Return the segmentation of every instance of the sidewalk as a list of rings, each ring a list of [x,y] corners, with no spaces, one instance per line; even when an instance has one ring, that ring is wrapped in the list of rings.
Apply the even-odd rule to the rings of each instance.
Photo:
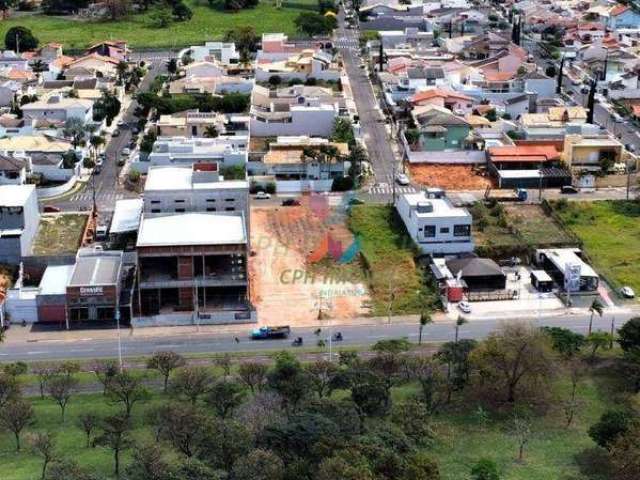
[[[14,325],[7,331],[4,344],[60,342],[86,342],[100,340],[113,340],[117,335],[116,328],[70,330],[60,330],[56,329],[46,330],[33,329],[32,326],[23,327],[19,325]],[[228,335],[246,336],[251,329],[255,328],[258,324],[241,324],[237,325],[203,325],[150,327],[138,328],[122,327],[120,336],[131,338],[156,338],[182,336],[191,336],[195,334],[230,336]],[[332,326],[384,325],[389,323],[387,317],[360,317],[333,323]],[[419,315],[391,316],[391,324],[417,324],[419,320]],[[326,328],[331,320],[322,320],[316,325],[307,325],[300,327],[292,324],[292,328],[303,328],[307,329],[319,327]],[[449,321],[444,314],[439,313],[434,316],[434,321],[443,322]]]

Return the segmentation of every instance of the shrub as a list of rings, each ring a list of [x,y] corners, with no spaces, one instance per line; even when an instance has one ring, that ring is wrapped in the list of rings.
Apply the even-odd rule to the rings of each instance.
[[[354,185],[353,179],[350,177],[339,177],[334,179],[332,186],[332,191],[340,192],[349,190],[353,189]]]

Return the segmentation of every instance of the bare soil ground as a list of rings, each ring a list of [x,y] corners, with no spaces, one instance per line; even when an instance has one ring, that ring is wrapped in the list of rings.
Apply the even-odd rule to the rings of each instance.
[[[331,216],[331,208],[324,212],[310,208],[310,197],[304,197],[301,206],[285,207],[263,207],[251,208],[251,227],[252,255],[249,266],[252,283],[252,301],[257,308],[260,324],[288,324],[296,326],[318,324],[320,309],[323,319],[346,319],[369,314],[367,284],[353,275],[354,265],[344,265],[326,266],[330,260],[325,260],[320,268],[308,262],[307,258],[328,235],[346,247],[353,239],[342,218]]]
[[[430,187],[437,187],[449,190],[481,190],[492,184],[490,179],[479,175],[474,172],[472,166],[466,165],[450,165],[428,164],[422,164],[418,165],[410,165],[409,169],[413,180],[422,185]]]

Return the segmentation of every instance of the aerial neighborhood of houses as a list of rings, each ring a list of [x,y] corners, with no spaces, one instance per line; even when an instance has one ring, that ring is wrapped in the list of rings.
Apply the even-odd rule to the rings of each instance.
[[[391,262],[377,270],[368,250],[375,227],[358,228],[361,211],[391,212],[393,232],[411,243],[400,247],[424,283],[420,291],[445,318],[560,314],[570,309],[586,312],[596,299],[610,309],[630,308],[640,277],[625,261],[621,250],[613,260],[602,252],[601,242],[594,235],[617,237],[605,228],[607,215],[638,219],[637,197],[640,136],[640,14],[630,5],[606,1],[507,1],[495,4],[458,0],[404,2],[366,0],[343,5],[333,34],[296,39],[278,31],[236,41],[209,41],[156,56],[131,48],[125,41],[105,40],[81,51],[56,43],[0,52],[0,262],[7,266],[1,316],[3,325],[47,323],[66,329],[101,322],[136,326],[310,323],[326,317],[339,320],[392,313],[394,299],[409,294]],[[294,282],[297,278],[317,277],[318,268],[340,276],[340,265],[358,256],[365,258],[362,278],[340,281],[358,286],[343,297],[326,277],[318,286]],[[637,237],[629,249],[638,248],[638,225],[617,239]],[[586,224],[604,222],[592,232]]]

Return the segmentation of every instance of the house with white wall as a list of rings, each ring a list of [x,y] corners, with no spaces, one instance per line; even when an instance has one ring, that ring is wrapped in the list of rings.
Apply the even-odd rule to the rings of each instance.
[[[74,117],[86,123],[93,121],[93,101],[84,99],[63,97],[59,95],[53,95],[46,99],[23,105],[22,110],[24,118],[28,120],[57,120],[63,122]]]
[[[233,42],[222,42],[216,41],[214,42],[207,42],[203,45],[197,46],[192,46],[180,52],[177,58],[182,58],[185,53],[189,52],[192,59],[196,62],[218,62],[225,66],[239,64],[240,56]]]
[[[4,263],[16,264],[20,262],[21,258],[29,254],[38,229],[39,215],[36,189],[34,185],[1,185],[0,190],[0,261]]]
[[[453,206],[447,198],[429,198],[425,192],[409,194],[404,194],[398,197],[395,206],[409,234],[423,253],[428,254],[455,254],[472,252],[474,248],[473,240],[471,235],[472,221],[472,216],[466,209]]]

